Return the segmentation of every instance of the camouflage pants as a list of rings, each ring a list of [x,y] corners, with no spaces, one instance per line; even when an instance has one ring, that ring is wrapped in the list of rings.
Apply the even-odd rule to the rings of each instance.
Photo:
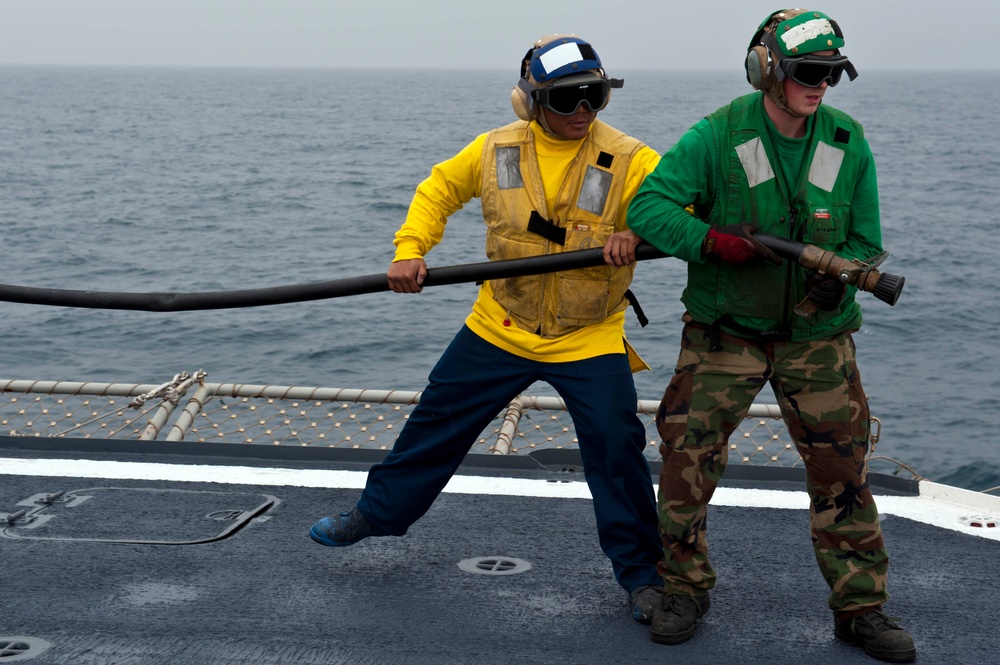
[[[715,586],[716,574],[709,562],[706,529],[708,504],[728,462],[728,441],[765,382],[772,386],[785,422],[805,466],[810,507],[811,536],[818,565],[832,591],[828,603],[835,612],[848,613],[885,603],[888,561],[876,507],[869,485],[866,457],[869,435],[869,412],[855,360],[855,347],[850,333],[819,341],[769,343],[743,339],[721,333],[721,350],[710,352],[706,325],[686,323],[675,374],[665,392],[656,417],[664,463],[659,478],[658,503],[661,535],[665,557],[659,568],[668,592],[698,596]]]

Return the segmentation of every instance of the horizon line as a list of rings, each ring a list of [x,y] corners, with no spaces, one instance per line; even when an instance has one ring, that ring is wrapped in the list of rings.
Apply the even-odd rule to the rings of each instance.
[[[509,67],[474,66],[470,67],[398,65],[382,65],[376,66],[308,65],[296,64],[292,65],[230,64],[156,64],[110,63],[0,62],[0,67],[11,67],[40,68],[45,67],[74,68],[133,69],[186,69],[271,70],[390,71],[472,71],[509,72]],[[866,71],[875,72],[905,72],[914,73],[930,71],[937,72],[1000,72],[1000,66],[987,67],[933,67],[908,68],[896,67],[873,68],[865,67]],[[742,70],[717,67],[689,68],[669,67],[614,67],[614,71],[672,72],[683,73],[732,73],[743,75]]]

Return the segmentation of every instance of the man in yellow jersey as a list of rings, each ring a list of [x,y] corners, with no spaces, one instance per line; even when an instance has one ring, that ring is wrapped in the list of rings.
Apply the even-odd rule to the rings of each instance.
[[[537,41],[521,61],[521,76],[511,98],[518,121],[480,135],[453,158],[436,165],[417,189],[404,224],[395,236],[396,254],[388,272],[388,284],[396,293],[420,293],[427,269],[423,257],[442,239],[448,217],[478,196],[487,226],[486,253],[490,260],[514,259],[603,246],[604,266],[556,273],[495,280],[483,283],[470,315],[429,376],[429,383],[386,459],[371,469],[364,492],[354,509],[317,520],[309,532],[314,541],[330,546],[350,545],[368,536],[401,535],[429,509],[480,434],[508,403],[537,380],[550,383],[564,400],[573,419],[595,512],[601,547],[610,560],[618,583],[628,592],[632,616],[648,624],[662,588],[656,562],[662,557],[651,477],[643,452],[646,442],[644,427],[636,415],[637,399],[631,372],[648,368],[625,341],[624,324],[639,237],[625,227],[626,208],[646,175],[654,169],[660,156],[652,149],[596,119],[622,80],[608,78],[592,45],[573,35],[553,35]]]

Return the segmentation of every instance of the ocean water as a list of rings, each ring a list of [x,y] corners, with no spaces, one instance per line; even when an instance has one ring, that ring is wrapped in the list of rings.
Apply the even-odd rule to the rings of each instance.
[[[392,235],[403,220],[414,189],[434,163],[450,157],[479,133],[510,121],[511,72],[0,67],[0,284],[103,291],[215,291],[297,284],[385,272],[393,254]],[[882,432],[877,453],[904,462],[927,478],[977,490],[1000,485],[1000,345],[1000,306],[995,289],[1000,242],[993,216],[1000,207],[1000,132],[994,120],[1000,101],[1000,72],[862,72],[860,77],[828,92],[827,101],[863,122],[879,168],[885,246],[891,255],[882,270],[906,276],[906,286],[895,308],[861,293],[866,323],[856,338],[863,379]],[[207,370],[210,381],[421,390],[433,363],[461,325],[476,294],[474,284],[429,288],[421,295],[378,294],[236,310],[166,313],[58,308],[0,302],[0,378],[159,383],[182,371]],[[600,117],[662,152],[704,114],[749,89],[738,72],[624,71],[626,83]],[[684,265],[664,258],[640,264],[633,288],[652,323],[641,329],[630,313],[628,337],[653,369],[635,376],[641,399],[659,399],[677,357]],[[427,257],[430,267],[483,261],[483,224],[475,201],[451,218],[444,242]],[[541,383],[532,392],[551,394]],[[767,388],[759,401],[773,401]]]

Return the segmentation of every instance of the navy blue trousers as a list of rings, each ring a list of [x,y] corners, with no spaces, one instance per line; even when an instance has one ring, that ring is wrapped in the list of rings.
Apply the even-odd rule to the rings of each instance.
[[[400,536],[430,508],[481,433],[509,402],[536,381],[547,381],[565,401],[579,440],[586,480],[592,495],[601,548],[610,560],[618,583],[627,591],[649,584],[663,586],[655,566],[662,556],[651,475],[642,453],[646,444],[644,427],[636,414],[637,396],[625,354],[612,354],[575,362],[543,363],[518,357],[490,344],[463,326],[431,372],[428,385],[384,461],[370,469],[365,489],[356,507],[383,533]]]

